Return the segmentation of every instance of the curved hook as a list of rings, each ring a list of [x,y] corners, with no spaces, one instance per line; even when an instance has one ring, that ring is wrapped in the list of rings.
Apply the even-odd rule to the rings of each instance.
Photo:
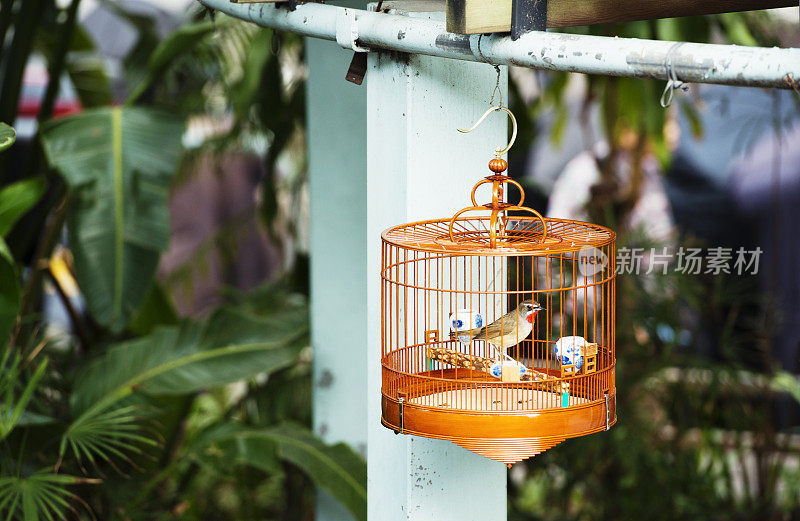
[[[517,136],[517,122],[512,112],[508,108],[500,106],[491,106],[478,120],[470,129],[457,129],[459,132],[468,133],[476,129],[491,112],[498,110],[505,111],[511,119],[512,123],[512,135],[510,140],[506,147],[502,149],[499,145],[495,150],[495,154],[498,158],[507,152],[513,145]]]

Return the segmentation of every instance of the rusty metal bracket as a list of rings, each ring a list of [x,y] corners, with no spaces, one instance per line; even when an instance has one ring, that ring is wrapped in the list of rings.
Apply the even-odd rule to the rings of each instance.
[[[367,53],[361,52],[354,52],[353,57],[346,73],[345,78],[348,81],[357,85],[362,85],[367,69]]]

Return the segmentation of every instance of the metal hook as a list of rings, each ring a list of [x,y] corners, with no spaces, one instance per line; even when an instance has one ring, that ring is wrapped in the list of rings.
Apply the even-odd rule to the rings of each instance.
[[[495,150],[495,154],[498,158],[507,152],[513,145],[517,136],[517,122],[512,112],[508,108],[501,106],[491,106],[470,129],[457,129],[459,132],[468,133],[476,129],[491,112],[498,110],[505,111],[511,119],[512,123],[512,135],[510,140],[506,147],[502,149],[499,145]]]

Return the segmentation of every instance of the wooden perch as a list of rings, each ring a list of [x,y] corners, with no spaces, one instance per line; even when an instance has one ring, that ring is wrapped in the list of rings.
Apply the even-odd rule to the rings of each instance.
[[[493,364],[494,360],[487,358],[461,353],[460,352],[439,347],[428,347],[426,353],[428,358],[435,361],[439,361],[453,366],[471,369],[488,372]]]
[[[474,355],[465,354],[460,352],[439,347],[428,347],[426,351],[427,357],[432,360],[441,362],[458,367],[488,372],[495,361],[495,360]],[[556,378],[546,373],[527,368],[527,373],[520,379],[523,381],[536,381]]]
[[[797,0],[592,0],[548,0],[547,11],[547,27],[579,26],[605,23],[677,17],[797,6]],[[471,34],[511,31],[512,0],[447,0],[447,31],[456,33]]]

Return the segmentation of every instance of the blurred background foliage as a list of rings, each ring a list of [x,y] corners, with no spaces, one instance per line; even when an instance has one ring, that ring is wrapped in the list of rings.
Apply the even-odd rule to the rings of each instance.
[[[554,72],[538,79],[539,93],[532,101],[525,91],[528,73],[513,74],[511,106],[520,122],[523,143],[511,151],[511,172],[530,171],[530,148],[542,141],[545,152],[560,149],[569,120],[577,114],[584,134],[583,141],[600,175],[591,186],[584,216],[614,228],[618,234],[617,248],[641,248],[645,253],[640,274],[617,275],[617,382],[619,421],[609,433],[571,440],[511,469],[509,483],[510,520],[556,519],[800,519],[800,432],[796,398],[800,385],[796,376],[799,346],[793,346],[793,367],[787,367],[773,350],[781,313],[774,295],[779,289],[754,276],[686,274],[674,270],[643,276],[651,249],[718,246],[715,242],[678,226],[665,235],[646,230],[634,209],[653,191],[647,172],[657,170],[669,181],[680,131],[686,141],[706,138],[703,114],[710,110],[696,90],[676,93],[674,106],[665,111],[659,104],[665,82],[607,77],[583,76],[571,112],[566,92],[575,82],[575,75]],[[793,42],[796,20],[783,24],[764,11],[576,28],[575,32],[611,36],[769,46]],[[795,91],[792,103],[782,105],[776,92],[755,119],[733,122],[745,137],[724,145],[747,152],[765,135],[776,144],[773,155],[778,158],[787,133],[797,122],[799,99]],[[736,220],[736,210],[730,206],[717,217],[716,228],[729,230],[737,242],[725,246],[754,246],[748,239],[749,230]],[[546,206],[548,196],[540,181],[525,176],[526,190]],[[781,243],[794,233],[786,229],[775,238],[780,256],[796,254],[796,250]],[[710,191],[698,178],[694,180],[696,192]],[[780,177],[777,169],[752,175]],[[688,123],[679,130],[678,119]]]
[[[366,468],[362,458],[345,445],[327,446],[310,433],[310,351],[308,335],[304,115],[305,72],[302,40],[193,8],[179,24],[165,27],[160,15],[124,1],[103,1],[103,7],[135,30],[131,43],[111,60],[78,17],[81,0],[0,0],[0,121],[13,123],[24,100],[26,67],[38,59],[47,70],[31,133],[13,145],[13,130],[0,126],[0,334],[7,341],[0,357],[0,512],[6,519],[312,519],[315,485],[326,489],[361,520],[366,513]],[[800,398],[800,386],[771,357],[769,299],[749,278],[672,275],[652,277],[621,276],[618,283],[619,423],[610,433],[573,440],[510,470],[510,519],[800,519],[797,425],[775,420],[775,396]],[[658,107],[662,82],[513,71],[510,104],[521,124],[511,172],[526,171],[527,151],[538,144],[559,148],[572,115],[567,100],[571,84],[583,82],[579,103],[586,150],[602,139],[607,147],[593,156],[600,174],[585,208],[588,217],[620,231],[618,246],[662,246],[631,224],[631,214],[646,186],[644,162],[654,158],[664,171],[672,161],[676,112],[685,115],[695,136],[703,136],[700,98],[678,95],[673,110]],[[769,46],[780,42],[784,28],[766,13],[754,12],[573,29],[594,34]],[[793,106],[769,113],[764,124],[778,134],[794,112]],[[715,355],[700,357],[691,345],[710,331]],[[66,90],[72,90],[80,110],[58,109]],[[530,191],[544,204],[546,191],[534,183]],[[600,116],[597,136],[588,122],[594,112]],[[188,227],[193,243],[179,247]],[[257,270],[246,261],[258,251]]]
[[[208,20],[197,8],[179,25],[163,30],[159,12],[145,12],[134,2],[103,2],[102,9],[136,31],[131,45],[112,61],[77,19],[80,1],[3,0],[0,4],[0,120],[11,122],[25,120],[18,111],[31,87],[30,62],[43,62],[47,72],[36,109],[34,130],[8,149],[11,127],[0,128],[4,151],[0,158],[0,335],[6,340],[0,358],[0,511],[3,519],[312,519],[316,485],[326,490],[360,519],[366,518],[366,467],[362,458],[346,445],[325,445],[310,432],[310,362],[306,265],[294,244],[297,215],[288,211],[304,185],[302,160],[278,175],[278,161],[303,149],[302,41],[227,19]],[[255,176],[244,188],[253,190],[235,216],[215,216],[189,256],[164,263],[177,234],[170,203],[180,192],[198,193],[192,186],[203,164],[215,179],[231,173],[226,158],[243,155]],[[268,271],[243,282],[234,277],[246,227],[259,229],[257,247],[267,244],[277,253]],[[195,305],[197,280],[214,278],[213,300]],[[213,213],[213,208],[194,207],[189,219]],[[72,90],[77,102],[65,111]]]

